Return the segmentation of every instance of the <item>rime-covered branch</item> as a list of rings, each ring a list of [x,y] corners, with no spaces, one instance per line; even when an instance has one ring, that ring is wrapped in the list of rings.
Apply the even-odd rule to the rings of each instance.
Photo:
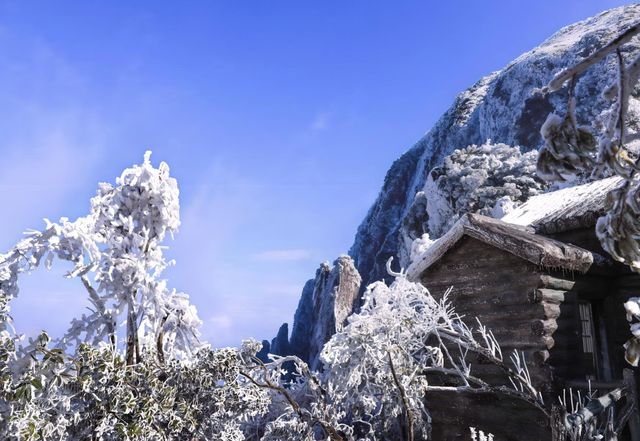
[[[581,74],[595,64],[601,61],[608,55],[616,51],[621,46],[629,41],[640,32],[640,23],[636,23],[606,45],[596,51],[578,63],[558,73],[545,88],[545,92],[552,92],[559,89],[568,81],[573,77]]]
[[[48,269],[55,258],[72,262],[75,267],[67,274],[67,278],[80,278],[93,307],[91,313],[74,319],[68,331],[57,343],[63,348],[73,347],[83,342],[98,344],[105,341],[116,347],[118,326],[126,322],[124,345],[127,360],[131,365],[139,362],[145,349],[156,353],[162,358],[167,351],[177,356],[192,354],[201,346],[198,337],[199,320],[195,308],[190,304],[186,295],[169,289],[160,274],[172,263],[164,258],[162,243],[166,235],[175,232],[180,224],[177,181],[169,175],[169,167],[163,162],[157,169],[150,163],[150,152],[146,153],[143,163],[124,170],[114,184],[100,184],[96,195],[91,201],[90,214],[72,221],[62,217],[57,224],[46,220],[46,227],[41,231],[29,231],[27,236],[5,255],[0,255],[0,330],[9,328],[10,301],[19,294],[18,280],[21,275],[35,270],[43,263]]]

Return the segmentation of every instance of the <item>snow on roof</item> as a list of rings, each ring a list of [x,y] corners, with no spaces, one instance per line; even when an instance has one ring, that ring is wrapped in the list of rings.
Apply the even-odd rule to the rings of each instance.
[[[550,234],[580,228],[594,226],[597,219],[604,212],[607,194],[620,185],[623,180],[616,176],[573,187],[534,196],[513,211],[501,218],[501,221],[517,225],[533,227],[536,232]]]
[[[436,241],[409,266],[406,273],[411,280],[417,280],[423,272],[434,264],[464,236],[468,236],[521,258],[543,267],[563,268],[572,271],[584,273],[589,269],[594,262],[594,254],[579,247],[561,242],[536,234],[529,228],[507,223],[500,220],[476,214],[466,214],[443,236]]]

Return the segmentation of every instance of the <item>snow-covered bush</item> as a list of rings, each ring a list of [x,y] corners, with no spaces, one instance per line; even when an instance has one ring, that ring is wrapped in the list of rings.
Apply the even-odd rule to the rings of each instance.
[[[319,374],[310,372],[305,364],[295,357],[276,357],[276,362],[265,365],[254,357],[255,365],[248,374],[257,384],[287,396],[280,403],[279,418],[267,424],[267,432],[294,441],[310,441],[312,434],[333,440],[429,439],[431,417],[424,398],[432,391],[462,393],[471,391],[494,393],[520,399],[546,412],[541,396],[532,384],[525,364],[518,353],[505,360],[493,335],[481,325],[471,328],[458,316],[446,296],[440,301],[435,300],[423,285],[409,281],[401,272],[390,286],[381,281],[370,285],[364,296],[364,303],[359,312],[351,316],[346,327],[332,337],[322,350],[323,371]],[[472,353],[499,366],[505,374],[504,385],[490,385],[473,375],[469,357]],[[280,365],[293,361],[297,372],[296,381],[283,391],[279,391]]]
[[[474,427],[470,427],[471,439],[471,441],[494,441],[494,437],[492,433],[487,433],[485,434],[482,430],[478,430]]]
[[[242,350],[230,349],[211,350],[206,348],[198,352],[189,363],[176,359],[161,364],[155,357],[145,357],[135,366],[128,366],[121,354],[107,344],[98,348],[85,344],[79,345],[76,357],[69,357],[58,348],[50,348],[48,336],[43,333],[29,347],[29,364],[16,373],[11,362],[18,359],[13,340],[5,336],[0,341],[0,439],[15,440],[57,439],[66,440],[96,439],[105,440],[215,439],[240,441],[245,439],[244,433],[250,430],[252,421],[266,413],[270,400],[266,391],[250,383],[239,373],[244,366]]]
[[[428,231],[432,237],[438,237],[445,233],[463,214],[470,212],[491,215],[497,200],[508,196],[513,202],[524,202],[530,197],[541,193],[545,187],[544,182],[535,177],[537,154],[536,150],[522,154],[519,147],[512,147],[505,144],[494,144],[489,141],[482,145],[472,145],[465,148],[456,150],[444,159],[443,165],[432,170],[426,182],[424,190],[427,196]]]
[[[420,240],[426,232],[432,240],[438,238],[447,232],[462,215],[471,212],[490,216],[502,214],[531,197],[544,191],[547,185],[535,175],[537,156],[537,151],[522,153],[519,147],[512,147],[505,144],[488,142],[481,145],[472,145],[462,149],[455,150],[445,158],[442,165],[432,169],[422,191],[417,193],[404,219],[400,233],[402,246],[399,253],[400,264],[406,268],[412,260],[411,253],[415,240]]]
[[[173,234],[180,224],[177,181],[169,175],[169,168],[164,162],[157,168],[152,167],[148,151],[142,164],[126,169],[116,181],[116,185],[101,183],[96,195],[91,201],[90,214],[73,221],[63,218],[57,223],[47,221],[44,231],[32,231],[9,252],[0,256],[0,329],[10,329],[9,307],[11,299],[18,295],[18,278],[21,273],[33,271],[42,263],[49,268],[54,258],[73,262],[74,268],[67,277],[79,279],[86,289],[92,308],[91,313],[75,319],[66,335],[57,342],[59,347],[68,348],[83,342],[94,344],[108,342],[114,347],[125,346],[128,365],[141,361],[142,351],[153,352],[161,360],[169,353],[179,356],[187,356],[197,350],[201,344],[198,340],[200,321],[186,294],[170,290],[161,276],[164,269],[173,263],[164,259],[162,243],[167,234]],[[119,325],[126,325],[122,346],[117,344]]]

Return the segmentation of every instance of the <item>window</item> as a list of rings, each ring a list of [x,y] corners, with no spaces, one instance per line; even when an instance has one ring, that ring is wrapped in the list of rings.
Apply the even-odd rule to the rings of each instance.
[[[586,379],[597,380],[611,380],[611,371],[608,353],[608,347],[606,337],[605,323],[599,316],[602,310],[602,302],[582,300],[578,300],[578,317],[579,322],[578,326],[583,358],[583,372],[586,376]]]
[[[597,358],[595,344],[595,334],[592,305],[589,303],[578,303],[580,326],[582,344],[582,348],[587,369],[587,374],[595,375],[597,368]]]

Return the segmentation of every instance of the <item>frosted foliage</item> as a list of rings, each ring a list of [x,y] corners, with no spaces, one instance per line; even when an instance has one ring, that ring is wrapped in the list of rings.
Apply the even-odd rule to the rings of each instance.
[[[578,126],[573,111],[573,100],[568,106],[569,110],[565,118],[553,113],[548,116],[541,129],[541,135],[544,140],[544,144],[540,151],[537,166],[537,175],[548,181],[559,181],[572,180],[586,168],[593,166],[596,145],[596,141],[587,128]]]
[[[485,434],[482,430],[478,430],[474,427],[470,427],[471,439],[471,441],[494,441],[494,435],[490,433]]]
[[[423,254],[435,241],[431,240],[428,233],[424,233],[421,237],[415,239],[412,244],[411,249],[411,261],[413,261],[419,256]]]
[[[150,163],[150,152],[146,152],[143,164],[126,169],[114,184],[100,184],[96,196],[91,199],[91,210],[89,214],[74,221],[63,218],[56,223],[46,220],[45,230],[31,232],[10,251],[0,257],[0,326],[10,327],[9,303],[18,293],[18,275],[34,270],[43,262],[48,268],[54,258],[74,262],[74,267],[66,277],[79,279],[86,288],[91,306],[91,312],[73,320],[69,331],[58,343],[63,347],[82,342],[96,344],[107,341],[116,346],[119,326],[126,324],[126,340],[129,362],[134,350],[139,358],[141,346],[152,348],[163,358],[165,352],[179,356],[190,353],[199,347],[198,330],[200,323],[195,307],[190,304],[187,295],[168,288],[166,281],[161,278],[162,272],[173,263],[164,258],[161,243],[167,234],[173,234],[180,224],[177,181],[169,175],[169,167],[163,162],[157,169]]]
[[[516,208],[516,204],[513,202],[509,196],[503,196],[497,200],[491,212],[491,216],[497,219],[500,219],[512,212]]]
[[[334,335],[324,348],[321,355],[325,371],[331,373],[329,391],[337,396],[339,402],[357,418],[365,419],[376,427],[375,433],[384,433],[388,423],[382,415],[383,410],[392,418],[399,418],[403,413],[399,392],[395,389],[391,363],[394,367],[397,375],[407,394],[408,404],[417,418],[416,426],[427,430],[427,422],[422,419],[425,415],[423,396],[428,384],[425,377],[417,374],[418,366],[441,366],[443,362],[440,347],[424,345],[427,337],[433,334],[442,319],[447,316],[447,306],[426,295],[425,287],[400,277],[389,287],[380,281],[370,286],[364,296],[364,303],[360,313],[352,316],[344,332]]]
[[[95,348],[82,343],[73,359],[58,349],[49,348],[48,337],[44,332],[28,347],[29,365],[17,371],[10,369],[17,358],[13,339],[0,337],[0,439],[23,440],[134,440],[147,441],[168,439],[177,440],[209,439],[214,440],[241,441],[252,431],[254,422],[267,413],[270,397],[268,392],[248,382],[240,373],[245,365],[241,351],[228,348],[213,351],[207,348],[194,355],[188,363],[176,360],[160,364],[151,356],[133,366],[127,366],[124,358],[109,347]]]
[[[640,297],[632,297],[626,302],[624,304],[627,319],[630,324],[630,329],[633,336],[624,344],[625,352],[625,358],[628,363],[635,367],[637,367],[640,361]]]
[[[324,384],[338,413],[349,415],[351,420],[366,422],[367,429],[358,435],[365,437],[375,434],[383,439],[393,439],[400,422],[404,421],[404,426],[413,428],[417,439],[425,439],[430,429],[429,411],[425,406],[424,396],[431,390],[458,392],[479,388],[488,391],[493,387],[474,378],[467,356],[471,353],[480,354],[490,362],[503,366],[514,386],[510,391],[516,396],[533,404],[542,406],[540,396],[532,385],[524,364],[517,354],[513,359],[513,368],[504,363],[500,349],[492,334],[481,326],[475,329],[469,328],[455,312],[445,296],[440,300],[435,300],[423,285],[409,281],[402,272],[389,287],[383,282],[376,282],[367,288],[360,312],[351,316],[343,331],[335,334],[320,353],[324,366]],[[451,376],[449,381],[442,382],[428,376],[431,372]],[[460,352],[445,347],[444,341],[453,342]]]
[[[615,260],[627,264],[633,271],[640,272],[640,190],[637,113],[638,109],[637,90],[640,77],[640,55],[636,54],[630,59],[631,40],[640,33],[640,23],[636,22],[606,44],[593,51],[579,62],[558,73],[544,89],[545,93],[553,92],[568,84],[568,99],[563,118],[551,113],[542,129],[545,143],[538,165],[538,172],[546,179],[562,179],[569,168],[595,178],[615,174],[623,180],[623,184],[609,194],[607,200],[607,212],[597,220],[596,233],[604,250]],[[576,105],[580,104],[574,96],[574,89],[577,82],[597,65],[603,63],[616,64],[616,79],[608,84],[591,84],[611,104],[591,123],[598,132],[597,145],[594,137],[584,128],[577,127]],[[627,362],[637,367],[640,345],[640,335],[638,323],[631,323],[632,338],[625,344]],[[625,304],[629,320],[637,319],[637,300],[632,299]],[[590,157],[592,150],[595,154],[595,160]]]
[[[505,203],[504,198],[508,198],[515,204],[522,203],[532,196],[539,194],[546,188],[545,184],[535,176],[537,152],[533,151],[522,154],[519,147],[513,147],[503,144],[494,144],[488,142],[480,146],[472,145],[464,149],[456,150],[445,158],[443,165],[432,170],[426,183],[424,191],[428,200],[427,205],[428,227],[431,237],[439,237],[448,231],[461,216],[469,212],[491,215],[497,202]]]

